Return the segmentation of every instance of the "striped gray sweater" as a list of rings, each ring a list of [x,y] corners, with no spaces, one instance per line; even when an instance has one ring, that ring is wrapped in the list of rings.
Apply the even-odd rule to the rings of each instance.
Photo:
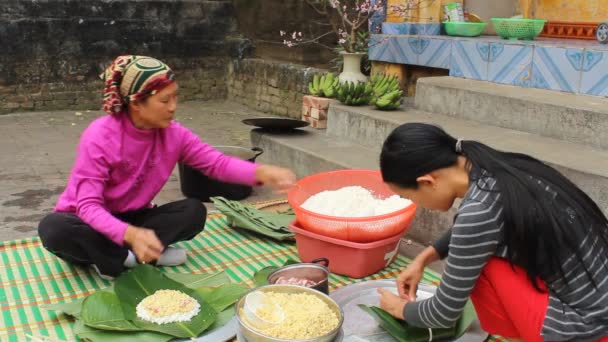
[[[429,299],[408,303],[403,311],[407,322],[415,326],[430,328],[451,327],[458,320],[467,301],[484,266],[491,256],[506,257],[506,247],[503,243],[503,232],[502,207],[500,203],[500,193],[497,188],[495,179],[487,177],[479,181],[480,188],[473,181],[459,208],[452,229],[433,245],[444,259],[447,255],[447,262],[442,279],[435,296]],[[562,259],[569,287],[556,276],[543,278],[549,289],[549,305],[542,330],[542,335],[546,341],[590,341],[599,336],[608,336],[608,274],[607,270],[608,254],[598,243],[598,238],[579,233],[580,238],[578,244],[583,252],[583,261],[591,272],[598,287],[597,290],[589,281],[578,260],[573,255],[564,255]],[[579,228],[573,225],[573,229]]]

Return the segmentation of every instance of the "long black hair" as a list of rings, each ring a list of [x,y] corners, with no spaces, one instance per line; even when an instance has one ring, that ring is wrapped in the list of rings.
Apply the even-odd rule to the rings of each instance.
[[[500,203],[503,207],[504,239],[509,261],[525,269],[528,277],[537,290],[541,291],[536,279],[550,274],[559,275],[568,284],[562,265],[564,252],[575,255],[585,269],[587,276],[597,288],[596,283],[583,262],[580,247],[581,236],[591,233],[608,251],[608,221],[602,211],[590,197],[555,169],[532,157],[524,154],[498,151],[480,142],[456,139],[440,128],[432,125],[419,123],[408,123],[396,128],[384,142],[380,158],[380,164],[383,181],[411,190],[417,188],[417,178],[436,170],[455,165],[462,154],[467,159],[466,168],[471,171],[470,183],[475,182],[481,189],[480,174],[485,174],[496,179],[498,191],[502,194]]]

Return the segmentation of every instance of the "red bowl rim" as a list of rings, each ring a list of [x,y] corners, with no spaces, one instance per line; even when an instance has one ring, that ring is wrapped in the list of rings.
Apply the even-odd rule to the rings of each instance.
[[[296,212],[301,211],[307,215],[332,221],[355,222],[366,222],[377,221],[401,215],[413,210],[416,211],[416,204],[413,202],[405,208],[389,213],[380,215],[361,217],[355,217],[353,218],[349,217],[333,216],[316,213],[302,208],[301,205],[295,205],[293,197],[298,187],[299,182],[312,178],[316,178],[320,175],[325,175],[343,173],[357,173],[380,174],[381,171],[365,169],[344,169],[342,170],[337,170],[313,174],[300,179],[288,194],[288,201],[290,205]]]

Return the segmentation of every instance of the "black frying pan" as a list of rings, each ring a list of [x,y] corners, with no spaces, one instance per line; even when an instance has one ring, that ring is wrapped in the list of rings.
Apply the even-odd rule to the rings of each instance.
[[[309,126],[308,122],[300,120],[288,118],[266,117],[261,117],[257,118],[253,118],[241,120],[244,124],[261,128],[265,129],[278,130],[290,130],[304,127]]]

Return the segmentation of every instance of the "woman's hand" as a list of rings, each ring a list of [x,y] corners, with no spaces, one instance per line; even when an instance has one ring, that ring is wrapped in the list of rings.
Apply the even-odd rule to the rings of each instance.
[[[129,225],[124,236],[124,241],[130,245],[133,252],[140,263],[148,263],[153,262],[159,259],[164,248],[161,242],[153,230]]]
[[[296,180],[296,176],[291,170],[283,168],[270,165],[260,165],[256,168],[256,172],[255,174],[257,182],[261,183],[264,185],[268,185],[276,189],[281,192],[285,192],[291,188],[294,184]]]
[[[414,260],[405,270],[400,273],[397,279],[397,285],[399,296],[400,297],[409,301],[415,301],[416,297],[417,287],[423,276],[424,268],[424,264],[416,260]]]
[[[416,293],[418,285],[421,280],[422,279],[425,265],[425,255],[421,255],[421,257],[414,260],[405,270],[401,272],[397,279],[397,287],[399,295],[396,295],[382,288],[378,289],[378,293],[381,295],[380,302],[380,307],[398,319],[404,319],[404,309],[407,303],[411,302],[416,300]]]
[[[379,288],[377,292],[381,295],[380,300],[380,307],[389,313],[393,316],[399,319],[404,319],[404,309],[406,304],[411,301],[400,297],[383,288]]]

